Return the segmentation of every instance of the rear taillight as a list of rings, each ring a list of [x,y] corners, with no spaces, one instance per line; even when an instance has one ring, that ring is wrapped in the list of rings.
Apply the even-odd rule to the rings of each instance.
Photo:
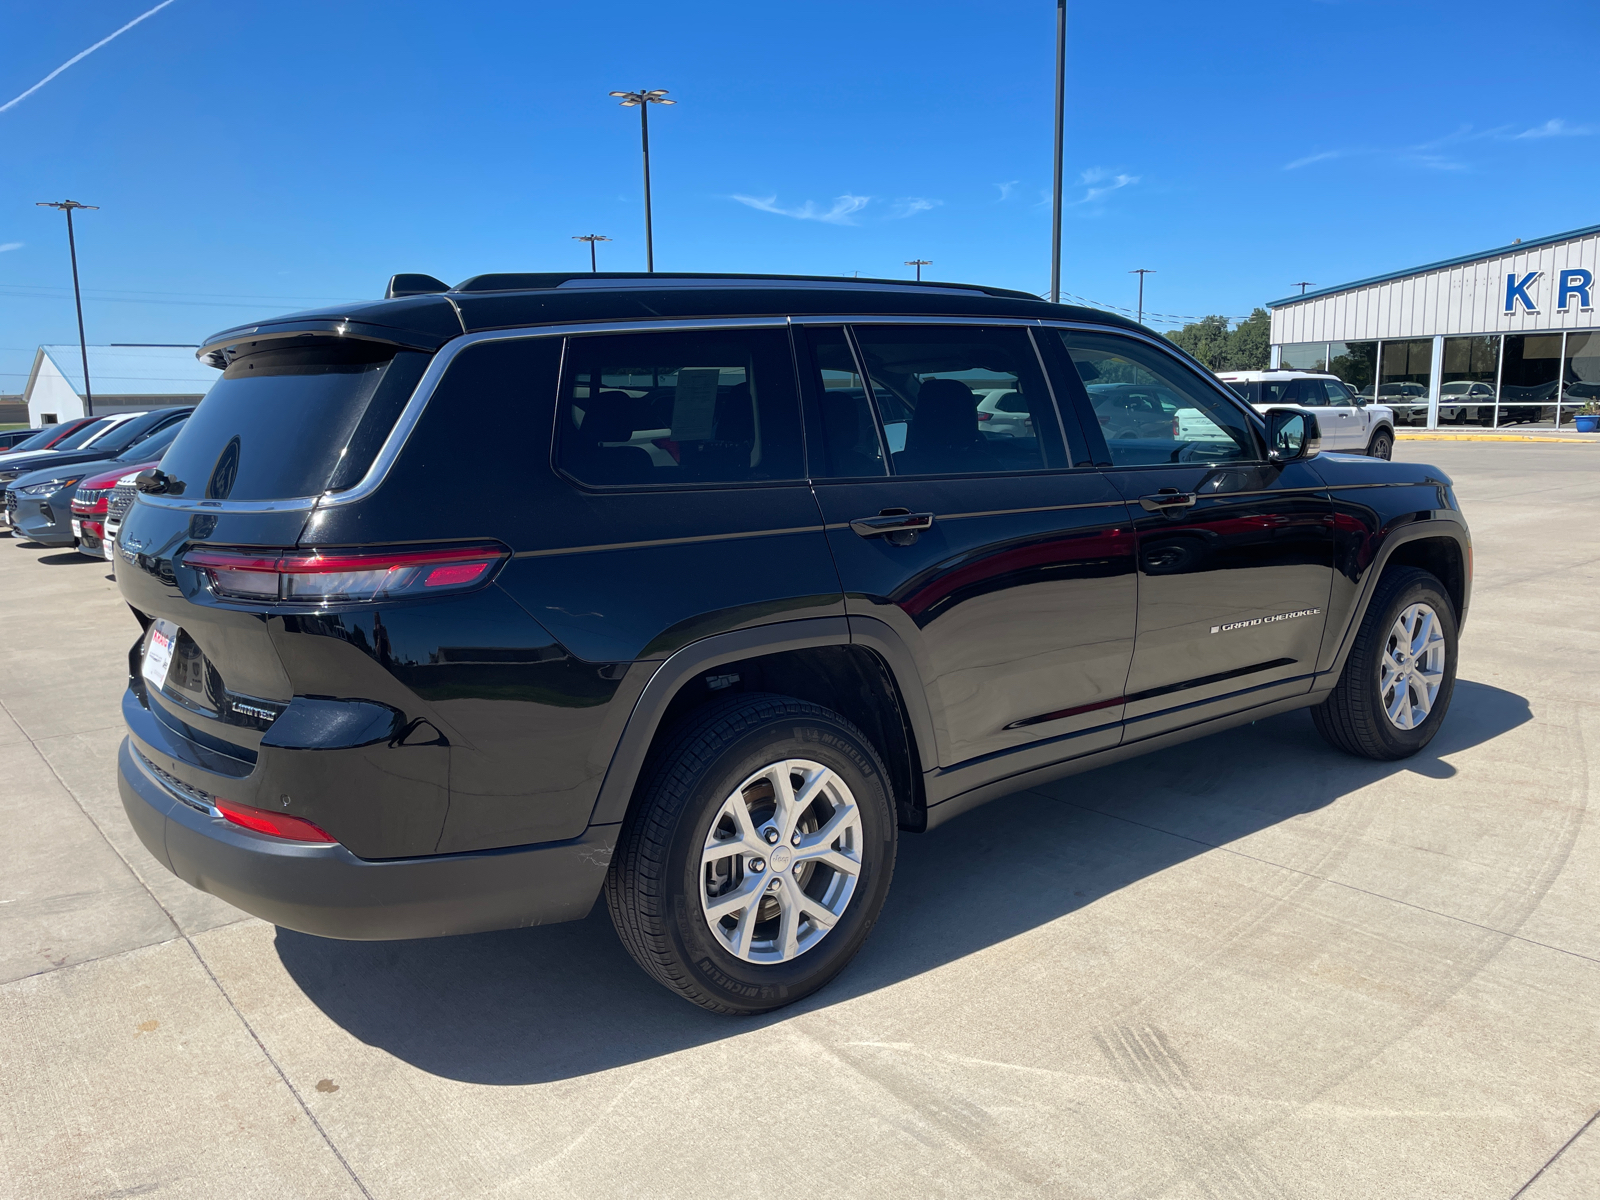
[[[336,839],[314,824],[306,820],[286,814],[217,798],[215,804],[218,812],[230,822],[260,833],[296,841],[320,843],[335,843]]]
[[[1172,421],[1171,434],[1172,440],[1178,440],[1179,436],[1179,420],[1175,415]]]
[[[979,411],[977,414],[977,422],[985,422],[992,419],[992,414],[987,412]]]
[[[205,575],[214,593],[226,598],[306,604],[362,602],[463,590],[482,584],[508,555],[504,547],[478,546],[419,549],[303,551],[264,551],[200,548],[187,552],[182,563]]]

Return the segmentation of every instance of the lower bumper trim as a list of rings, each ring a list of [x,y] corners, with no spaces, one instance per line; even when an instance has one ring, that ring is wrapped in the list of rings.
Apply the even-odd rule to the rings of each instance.
[[[589,914],[603,882],[620,826],[591,826],[581,837],[564,842],[412,859],[369,861],[355,857],[342,845],[291,842],[253,832],[179,802],[135,761],[132,744],[125,738],[119,753],[119,791],[132,825],[147,849],[179,878],[273,924],[312,935],[351,940],[387,940],[434,937],[579,920]]]

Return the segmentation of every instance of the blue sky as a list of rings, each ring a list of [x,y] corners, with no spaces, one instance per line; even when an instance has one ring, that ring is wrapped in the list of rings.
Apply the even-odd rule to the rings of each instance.
[[[667,87],[679,105],[651,112],[658,268],[909,276],[908,258],[932,259],[928,277],[1047,289],[1054,3],[876,0],[872,3],[472,3],[175,0],[0,114],[0,391],[20,390],[34,344],[76,340],[62,217],[32,202],[67,197],[103,206],[77,223],[91,342],[190,342],[227,325],[333,300],[377,296],[393,271],[426,271],[453,282],[483,271],[584,269],[588,253],[572,235],[601,232],[603,268],[643,268],[637,115],[606,97],[610,89]],[[1150,267],[1146,309],[1162,315],[1242,314],[1306,279],[1320,286],[1600,222],[1600,112],[1594,101],[1600,4],[1575,3],[1075,3],[1070,20],[1064,289],[1103,304],[1133,306],[1137,267]],[[154,0],[10,0],[1,19],[0,105],[145,11]]]

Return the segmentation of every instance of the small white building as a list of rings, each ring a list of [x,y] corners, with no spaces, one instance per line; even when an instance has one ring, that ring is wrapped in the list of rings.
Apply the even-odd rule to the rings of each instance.
[[[1576,230],[1270,302],[1273,367],[1331,370],[1362,394],[1395,407],[1399,419],[1432,427],[1449,424],[1570,426],[1572,414],[1590,400],[1600,400],[1600,322],[1594,304],[1600,297],[1600,225]]]
[[[195,359],[193,346],[109,345],[87,347],[94,414],[99,415],[197,403],[221,373]],[[41,345],[36,352],[23,395],[30,425],[50,424],[85,415],[82,356],[79,345]]]

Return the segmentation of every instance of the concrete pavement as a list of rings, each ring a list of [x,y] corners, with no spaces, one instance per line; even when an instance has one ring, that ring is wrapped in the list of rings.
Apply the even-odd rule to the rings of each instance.
[[[1589,517],[1600,519],[1600,479],[1585,453],[1559,445],[1400,443],[1396,457],[1435,462],[1452,474],[1474,530],[1477,579],[1450,721],[1426,753],[1400,765],[1353,761],[1325,747],[1301,712],[997,801],[928,836],[905,838],[888,910],[856,964],[809,1003],[754,1022],[712,1017],[679,1001],[637,972],[600,911],[573,925],[414,943],[340,944],[275,929],[175,880],[142,850],[120,810],[113,770],[127,648],[138,632],[101,563],[0,539],[0,810],[8,837],[0,880],[0,1198],[210,1197],[847,1196],[1578,1198],[1600,1195],[1600,849],[1589,757],[1600,744],[1600,555],[1585,538]]]

